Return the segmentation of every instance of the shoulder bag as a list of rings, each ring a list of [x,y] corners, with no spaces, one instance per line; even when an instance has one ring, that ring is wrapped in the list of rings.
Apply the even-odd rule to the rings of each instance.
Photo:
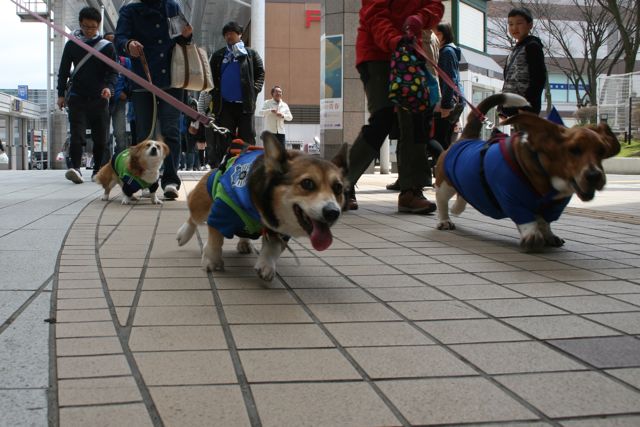
[[[205,50],[199,47],[195,44],[181,45],[177,43],[172,52],[171,67],[171,87],[199,91],[210,91],[213,87],[212,74]]]

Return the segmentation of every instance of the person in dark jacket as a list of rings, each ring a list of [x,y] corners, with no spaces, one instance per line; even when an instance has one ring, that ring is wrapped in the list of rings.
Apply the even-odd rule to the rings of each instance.
[[[541,104],[542,92],[546,83],[547,77],[542,41],[537,37],[530,35],[533,25],[533,20],[531,12],[527,8],[520,7],[511,9],[508,15],[508,27],[509,33],[517,42],[507,58],[504,69],[504,79],[503,92],[515,93],[525,97],[531,106],[530,112],[539,114],[541,110]],[[509,116],[518,112],[512,109],[503,109],[502,114]]]
[[[244,29],[237,22],[231,21],[224,25],[221,33],[228,45],[213,53],[210,62],[214,88],[211,93],[213,105],[213,113],[216,118],[217,125],[230,129],[234,135],[251,145],[255,145],[255,134],[254,117],[257,96],[262,90],[264,82],[265,72],[262,59],[256,51],[245,46],[241,38]],[[228,138],[218,137],[215,142],[212,153],[210,151],[209,161],[212,167],[217,165],[228,146]]]
[[[454,113],[453,109],[458,104],[463,102],[453,88],[449,85],[440,76],[439,81],[441,93],[441,98],[438,106],[436,106],[434,117],[434,122],[435,132],[434,137],[444,149],[448,148],[451,142],[454,127],[462,111],[458,110]],[[450,23],[439,23],[434,32],[439,41],[440,48],[439,50],[438,65],[451,79],[455,83],[458,90],[462,93],[462,88],[460,84],[459,62],[461,58],[461,49],[455,45],[452,27]],[[452,117],[453,113],[457,117]]]
[[[130,94],[130,80],[122,74],[119,73],[115,88],[115,93],[110,104],[111,122],[113,130],[112,136],[115,141],[115,147],[111,146],[107,148],[108,158],[124,150],[129,145],[126,133],[126,108]],[[117,55],[118,63],[131,71],[131,60],[125,56]],[[115,33],[109,32],[104,34],[104,38],[112,42],[115,42]]]
[[[389,99],[389,80],[391,55],[404,35],[409,32],[421,39],[423,30],[434,27],[442,17],[444,8],[440,0],[363,0],[359,15],[360,22],[357,33],[356,46],[356,65],[366,94],[370,116],[367,124],[363,126],[350,151],[347,180],[354,185],[378,153],[384,141],[390,132],[396,115],[400,129],[399,146],[400,165],[398,183],[401,191],[398,200],[398,211],[420,214],[429,213],[435,211],[435,205],[424,197],[422,190],[428,179],[427,156],[424,144],[417,143],[412,114],[401,109],[394,111],[394,106]],[[348,193],[348,209],[358,209],[353,186]]]
[[[128,3],[120,9],[116,31],[115,42],[118,53],[132,58],[132,71],[143,78],[147,79],[140,57],[144,52],[149,67],[152,83],[180,101],[184,99],[184,89],[171,88],[171,63],[172,51],[176,44],[186,44],[191,40],[193,28],[189,25],[185,25],[180,36],[170,37],[168,19],[178,16],[181,12],[178,3],[174,0],[141,0]],[[179,129],[180,111],[158,98],[154,109],[154,98],[150,92],[131,81],[132,85],[132,101],[135,112],[136,132],[135,144],[153,136],[151,130],[155,128],[156,118],[160,121],[160,132],[165,142],[170,148],[170,154],[165,158],[161,182],[165,199],[171,200],[177,198],[181,182],[177,172],[180,153],[180,134]]]
[[[103,157],[109,130],[109,99],[113,96],[117,75],[110,67],[91,55],[71,76],[71,65],[78,66],[89,53],[71,41],[66,42],[59,67],[57,87],[58,96],[57,105],[61,108],[68,107],[71,136],[69,149],[72,167],[66,172],[65,177],[76,184],[84,182],[80,171],[82,152],[85,141],[87,127],[91,129],[93,144],[94,169],[92,179],[103,164]],[[115,59],[115,53],[113,45],[99,35],[101,13],[93,7],[84,7],[79,14],[80,30],[76,30],[73,35],[90,46],[95,47],[108,57]]]

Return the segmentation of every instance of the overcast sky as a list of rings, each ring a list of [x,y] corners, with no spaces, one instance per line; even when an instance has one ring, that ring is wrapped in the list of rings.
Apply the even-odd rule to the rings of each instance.
[[[0,88],[15,88],[22,83],[34,89],[46,89],[46,25],[40,22],[32,23],[21,23],[16,13],[16,6],[8,0],[0,0],[0,51],[0,57],[2,61],[0,65]]]

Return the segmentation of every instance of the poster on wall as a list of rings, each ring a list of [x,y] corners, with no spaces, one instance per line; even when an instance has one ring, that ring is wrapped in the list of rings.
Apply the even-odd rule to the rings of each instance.
[[[321,129],[343,129],[343,35],[333,35],[327,36],[323,35],[321,39],[321,57],[324,61],[321,70],[320,122]]]

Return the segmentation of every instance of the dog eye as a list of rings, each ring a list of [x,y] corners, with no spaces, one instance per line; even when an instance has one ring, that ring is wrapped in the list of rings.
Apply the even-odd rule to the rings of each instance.
[[[582,155],[582,149],[579,147],[571,147],[569,150],[570,153],[575,156],[579,156]]]
[[[306,178],[308,179],[303,179],[300,184],[302,188],[308,191],[313,191],[316,187],[315,183],[310,179]]]
[[[344,188],[342,184],[343,183],[337,182],[332,185],[332,189],[334,193],[334,194],[339,195],[344,192]]]

